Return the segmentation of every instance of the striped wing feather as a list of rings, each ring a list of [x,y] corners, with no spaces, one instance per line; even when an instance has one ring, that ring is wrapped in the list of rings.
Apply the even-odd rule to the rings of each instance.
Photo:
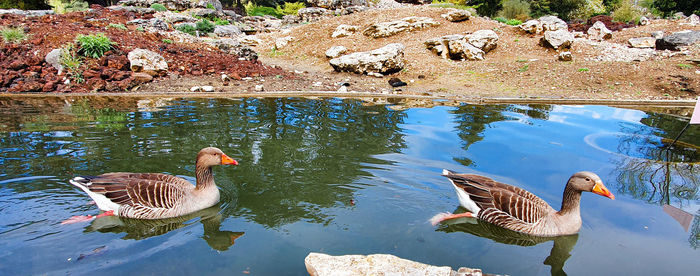
[[[180,199],[186,195],[185,185],[193,186],[189,182],[181,178],[164,174],[140,174],[118,173],[111,173],[101,175],[95,178],[91,179],[92,184],[89,187],[91,191],[102,194],[115,203],[123,205],[140,206],[150,208],[173,208]]]
[[[478,215],[484,219],[495,224],[501,224],[508,220],[516,219],[528,223],[533,223],[537,221],[554,209],[546,203],[546,202],[535,195],[523,189],[496,181],[490,178],[478,175],[466,174],[451,174],[447,176],[459,187],[463,189],[469,194],[471,198],[483,211]],[[496,209],[494,210],[486,211],[490,209]]]

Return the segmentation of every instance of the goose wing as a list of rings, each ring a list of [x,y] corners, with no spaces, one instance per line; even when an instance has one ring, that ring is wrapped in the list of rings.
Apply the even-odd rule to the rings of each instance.
[[[122,205],[138,206],[149,208],[163,208],[167,209],[174,208],[177,203],[180,199],[184,198],[187,193],[187,186],[192,187],[194,186],[185,179],[169,175],[153,173],[109,173],[91,178],[86,178],[90,181],[84,185],[92,192],[103,195],[112,202]]]

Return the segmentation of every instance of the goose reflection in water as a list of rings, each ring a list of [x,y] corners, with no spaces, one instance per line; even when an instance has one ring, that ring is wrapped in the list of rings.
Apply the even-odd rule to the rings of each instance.
[[[124,218],[113,216],[106,216],[95,219],[85,230],[85,232],[122,233],[127,233],[122,239],[130,239],[139,240],[162,235],[174,230],[182,228],[194,224],[198,221],[202,224],[204,232],[202,237],[211,248],[220,251],[226,251],[234,244],[236,239],[244,235],[244,232],[236,232],[224,230],[220,230],[222,220],[221,209],[219,205],[214,206],[188,215],[167,219],[145,220]]]
[[[544,242],[553,241],[553,246],[548,257],[542,263],[551,267],[551,275],[567,275],[563,268],[578,240],[578,234],[554,237],[541,237],[533,236],[505,229],[484,221],[472,218],[462,218],[443,223],[435,230],[448,233],[455,232],[462,232],[471,234],[480,237],[487,238],[499,243],[522,246],[533,246]],[[460,206],[454,213],[461,213],[467,211]]]

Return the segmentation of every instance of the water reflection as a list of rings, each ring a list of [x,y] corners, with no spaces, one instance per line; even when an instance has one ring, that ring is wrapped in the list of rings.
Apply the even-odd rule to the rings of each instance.
[[[244,235],[244,232],[236,232],[220,229],[222,220],[221,209],[218,205],[187,215],[174,218],[151,220],[143,220],[115,217],[117,216],[108,216],[95,219],[85,230],[85,232],[122,233],[127,233],[121,238],[127,240],[131,239],[139,240],[161,235],[165,234],[171,231],[185,227],[194,224],[198,222],[202,224],[204,232],[202,237],[211,248],[220,251],[224,251],[234,244],[236,239]]]
[[[566,262],[571,256],[571,252],[577,243],[579,234],[555,237],[540,237],[528,235],[509,230],[477,219],[470,218],[468,219],[458,219],[453,221],[441,224],[436,231],[440,231],[448,233],[455,232],[462,232],[492,240],[499,243],[522,246],[532,246],[549,241],[553,241],[553,245],[549,255],[542,263],[551,267],[551,275],[567,275],[563,268]],[[460,207],[453,213],[460,213],[466,211],[464,208]]]

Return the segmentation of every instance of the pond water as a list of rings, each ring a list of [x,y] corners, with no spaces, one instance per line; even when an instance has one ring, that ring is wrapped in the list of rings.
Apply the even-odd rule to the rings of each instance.
[[[482,268],[485,272],[515,275],[700,275],[700,202],[698,193],[700,129],[692,125],[672,150],[662,150],[688,122],[687,118],[642,111],[601,106],[516,105],[468,105],[415,108],[387,105],[368,105],[357,99],[245,99],[176,100],[158,108],[101,108],[89,101],[51,104],[5,104],[0,109],[0,275],[63,274],[282,275],[305,275],[304,257],[312,251],[335,255],[384,253],[433,265]],[[482,174],[536,193],[558,210],[565,181],[575,171],[588,170],[598,173],[617,198],[613,201],[587,192],[582,196],[582,228],[579,234],[555,239],[538,239],[516,236],[485,224],[460,221],[434,226],[427,222],[435,213],[458,210],[458,199],[451,185],[441,174],[442,169]],[[193,178],[195,154],[205,146],[216,146],[240,162],[239,166],[217,166],[213,173],[223,196],[220,204],[190,216],[169,220],[143,221],[109,217],[65,226],[60,223],[73,216],[99,213],[88,197],[67,182],[74,176],[120,171],[169,173]]]

